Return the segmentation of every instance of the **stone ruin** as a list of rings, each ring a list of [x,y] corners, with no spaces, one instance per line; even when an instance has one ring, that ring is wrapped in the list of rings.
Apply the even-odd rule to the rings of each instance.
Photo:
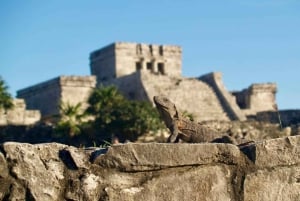
[[[211,73],[195,78],[186,78],[181,75],[182,61],[181,62],[182,51],[179,46],[143,44],[133,43],[116,43],[90,53],[90,59],[91,73],[97,77],[97,83],[105,85],[115,84],[129,99],[152,101],[153,95],[165,95],[178,105],[181,112],[187,112],[193,115],[195,120],[199,121],[218,120],[222,121],[235,120],[245,121],[249,115],[254,115],[258,112],[265,111],[275,111],[273,106],[276,105],[276,84],[272,83],[262,84],[257,84],[250,86],[248,90],[231,93],[224,86],[221,73]],[[247,101],[247,105],[241,107],[240,99]]]
[[[94,147],[86,148],[78,148],[56,143],[47,143],[34,145],[25,143],[7,142],[0,146],[0,200],[67,200],[80,201],[84,200],[95,201],[134,201],[147,200],[163,201],[167,200],[182,201],[198,200],[207,201],[300,201],[300,135],[257,142],[240,148],[234,145],[222,143],[218,144],[212,143],[192,144],[182,143],[175,144],[165,143],[132,143],[115,145],[106,149]]]
[[[107,80],[114,78],[118,78],[124,76],[134,73],[139,70],[146,70],[151,72],[157,74],[180,77],[181,75],[181,68],[182,64],[181,57],[181,53],[182,51],[180,46],[168,45],[140,44],[135,43],[131,43],[117,42],[95,51],[90,54],[90,59],[91,73],[97,76],[98,83]]]
[[[27,108],[30,109],[36,109],[40,110],[43,118],[46,119],[54,115],[59,114],[59,105],[61,102],[66,103],[73,105],[80,103],[82,103],[82,109],[87,108],[87,100],[91,92],[96,86],[96,76],[61,76],[44,82],[18,91],[17,96],[22,98],[26,100]]]
[[[40,121],[41,117],[41,114],[39,110],[27,110],[26,107],[24,99],[14,99],[13,102],[13,109],[11,109],[6,111],[2,110],[4,109],[0,110],[0,126],[13,125],[31,125],[36,123]]]
[[[288,137],[266,140],[260,140],[240,146],[229,144],[201,143],[203,144],[131,143],[114,145],[108,148],[99,148],[95,147],[79,148],[56,143],[31,144],[12,142],[6,142],[0,145],[0,200],[104,200],[197,200],[252,201],[261,200],[296,201],[300,200],[300,136],[288,136]],[[128,98],[151,101],[153,96],[159,94],[166,95],[176,103],[180,110],[193,113],[198,121],[221,120],[230,124],[230,119],[243,121],[251,117],[263,117],[264,113],[271,117],[276,111],[276,85],[271,83],[255,84],[241,91],[229,92],[225,87],[220,73],[211,73],[195,78],[183,78],[181,74],[181,49],[172,47],[137,44],[117,43],[91,54],[91,67],[93,76],[62,76],[28,88],[18,91],[18,97],[22,97],[26,100],[27,108],[38,109],[44,118],[58,113],[58,105],[60,101],[76,104],[85,101],[96,84],[115,84]],[[20,106],[12,119],[15,123],[30,122],[26,113],[24,101],[18,99]],[[128,60],[127,66],[116,65],[118,58],[125,63],[127,54],[135,57]],[[172,56],[177,60],[170,66]],[[105,58],[106,49],[112,54],[106,54],[109,58]],[[299,117],[299,113],[294,112],[293,117]],[[27,118],[16,119],[22,115]]]
[[[269,111],[277,110],[277,108],[275,96],[277,89],[277,87],[275,83],[266,83],[264,84],[252,84],[250,87],[243,90],[242,91],[232,92],[235,97],[236,97],[236,101],[240,108],[244,111],[246,115],[256,115],[258,112]]]
[[[180,46],[131,43],[117,42],[95,51],[90,54],[90,67],[92,76],[63,76],[17,91],[17,97],[25,99],[28,109],[41,110],[42,118],[44,119],[52,115],[58,114],[58,106],[59,102],[69,102],[73,104],[80,102],[85,102],[91,90],[98,85],[116,85],[119,89],[127,98],[135,100],[142,100],[151,102],[154,95],[167,95],[178,107],[181,112],[186,112],[193,115],[195,120],[200,121],[206,121],[215,120],[224,121],[237,120],[244,121],[250,117],[255,118],[257,113],[266,112],[276,112],[276,97],[276,84],[272,83],[254,84],[248,88],[241,91],[229,92],[224,85],[222,81],[222,74],[215,72],[193,78],[186,78],[181,75],[182,67],[182,50]]]

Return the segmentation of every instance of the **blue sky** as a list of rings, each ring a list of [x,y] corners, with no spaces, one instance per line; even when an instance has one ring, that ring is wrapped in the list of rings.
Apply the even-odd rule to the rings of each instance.
[[[161,44],[176,44],[183,47],[183,76],[194,77],[213,71],[219,71],[223,73],[223,82],[228,90],[240,90],[247,87],[252,83],[271,82],[276,82],[278,86],[277,102],[280,109],[291,109],[300,108],[300,1],[296,0],[192,0],[188,1],[170,0],[161,0],[143,1],[139,0],[123,1],[112,0],[108,1],[94,0],[79,1],[73,0],[53,0],[49,1],[31,0],[22,1],[14,0],[0,1],[0,74],[10,87],[10,91],[14,96],[17,90],[62,75],[89,75],[89,53],[106,45],[116,41],[139,42]]]

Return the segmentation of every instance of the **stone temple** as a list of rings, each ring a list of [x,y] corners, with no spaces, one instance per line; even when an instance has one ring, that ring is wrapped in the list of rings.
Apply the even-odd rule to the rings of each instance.
[[[95,51],[90,54],[90,59],[91,73],[97,76],[98,83],[113,78],[117,78],[128,75],[134,73],[139,70],[147,70],[155,74],[158,74],[172,76],[181,76],[182,63],[181,54],[181,47],[177,46],[165,45],[161,45],[128,43],[118,42],[120,43],[115,43],[108,46]]]
[[[60,102],[68,102],[71,104],[83,103],[83,110],[86,105],[86,101],[93,88],[99,85],[116,85],[123,94],[129,99],[151,101],[154,95],[166,95],[175,103],[180,111],[192,114],[197,121],[219,120],[222,121],[239,120],[243,121],[265,111],[275,111],[276,101],[275,97],[277,89],[276,84],[272,83],[252,84],[247,88],[240,91],[229,92],[223,84],[221,73],[215,72],[192,78],[187,78],[182,76],[182,50],[180,46],[172,45],[162,45],[133,43],[117,42],[97,50],[93,51],[90,55],[90,62],[91,76],[61,76],[39,84],[17,91],[17,97],[26,100],[27,109],[40,111],[43,119],[48,119],[50,117],[59,113],[58,106]]]

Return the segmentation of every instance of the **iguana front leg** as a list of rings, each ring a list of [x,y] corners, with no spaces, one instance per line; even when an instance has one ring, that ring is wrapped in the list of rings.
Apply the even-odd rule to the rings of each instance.
[[[176,120],[173,120],[172,123],[172,125],[170,129],[171,134],[168,138],[167,142],[172,143],[174,143],[178,141],[179,133],[180,132],[178,128]]]

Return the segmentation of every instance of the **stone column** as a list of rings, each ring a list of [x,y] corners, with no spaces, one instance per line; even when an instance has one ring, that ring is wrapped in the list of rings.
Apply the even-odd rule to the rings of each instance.
[[[141,58],[140,62],[141,64],[141,70],[146,70],[146,63],[144,58]]]
[[[153,73],[158,73],[158,63],[154,58],[152,61],[153,71]]]

